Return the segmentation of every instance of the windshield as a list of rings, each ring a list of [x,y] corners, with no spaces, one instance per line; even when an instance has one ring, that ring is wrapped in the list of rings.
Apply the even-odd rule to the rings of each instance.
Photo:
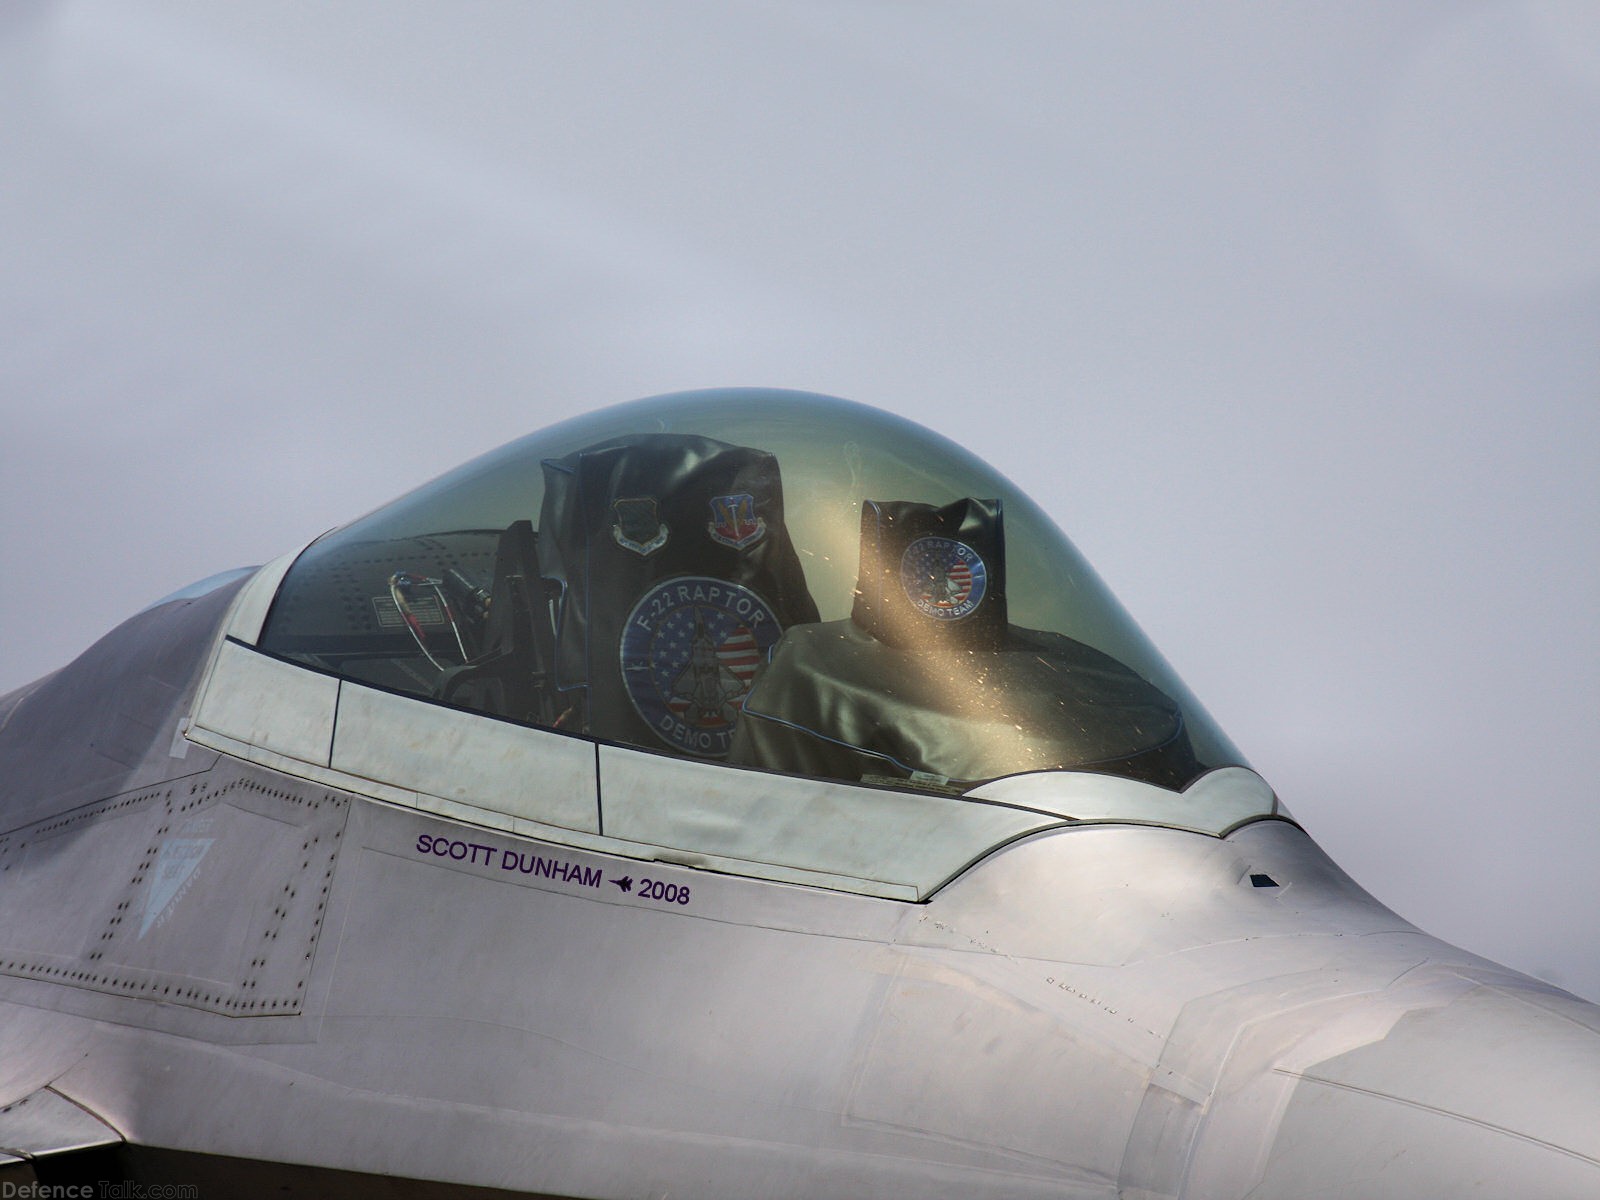
[[[735,390],[665,396],[588,414],[509,444],[318,540],[300,556],[284,580],[259,641],[261,649],[375,686],[506,719],[690,758],[881,786],[957,793],[1001,776],[1058,768],[1119,774],[1177,790],[1208,769],[1244,762],[1049,518],[999,474],[951,442],[903,419],[846,401],[792,392]]]

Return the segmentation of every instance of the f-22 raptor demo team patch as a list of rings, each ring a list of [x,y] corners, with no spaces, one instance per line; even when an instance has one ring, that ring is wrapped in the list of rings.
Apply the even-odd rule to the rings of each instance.
[[[619,644],[625,689],[637,712],[661,740],[673,748],[710,759],[727,755],[734,729],[756,670],[783,632],[771,606],[752,589],[713,578],[689,576],[664,581],[645,593],[630,612]]]
[[[987,590],[988,569],[980,555],[964,543],[944,537],[928,536],[913,541],[903,554],[901,564],[901,581],[908,599],[914,608],[924,615],[943,621],[959,620],[971,614],[981,603]]]

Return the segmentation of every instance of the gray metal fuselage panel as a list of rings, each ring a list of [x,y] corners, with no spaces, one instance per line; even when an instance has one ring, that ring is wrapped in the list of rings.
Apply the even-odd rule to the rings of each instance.
[[[225,599],[212,596],[144,614],[13,706],[0,738],[8,769],[0,863],[0,1106],[49,1088],[140,1146],[567,1196],[836,1197],[1087,1197],[1244,1194],[1193,1190],[1196,1169],[1282,1171],[1266,1150],[1299,1077],[1283,1072],[1355,1055],[1403,1021],[1486,986],[1535,996],[1540,986],[1422,934],[1364,894],[1291,823],[1262,820],[1223,838],[1159,828],[1095,825],[1039,832],[998,850],[920,905],[552,845],[378,802],[193,747],[176,758],[174,737]],[[92,728],[113,728],[134,696],[150,741],[59,770],[37,764],[76,738],[55,728],[79,710]],[[1205,1146],[1226,1148],[1228,1163],[1206,1167]]]

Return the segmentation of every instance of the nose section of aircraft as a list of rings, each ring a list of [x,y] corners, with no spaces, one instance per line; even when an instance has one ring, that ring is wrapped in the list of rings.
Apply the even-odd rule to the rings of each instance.
[[[1475,986],[1442,1006],[1414,1009],[1399,1019],[1384,1038],[1313,1063],[1272,1068],[1290,1087],[1278,1091],[1280,1116],[1253,1186],[1236,1193],[1258,1200],[1316,1197],[1559,1200],[1593,1200],[1600,1195],[1600,1010],[1559,992],[1538,990],[1528,985]]]

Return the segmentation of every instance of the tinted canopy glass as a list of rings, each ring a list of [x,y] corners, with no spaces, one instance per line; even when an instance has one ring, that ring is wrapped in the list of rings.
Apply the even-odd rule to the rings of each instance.
[[[313,543],[288,572],[261,637],[261,648],[355,680],[493,716],[692,758],[860,783],[957,792],[998,777],[1057,768],[1115,773],[1178,790],[1204,770],[1243,762],[1048,517],[1000,475],[953,443],[909,422],[857,404],[801,393],[739,390],[680,394],[602,410],[512,443]]]

